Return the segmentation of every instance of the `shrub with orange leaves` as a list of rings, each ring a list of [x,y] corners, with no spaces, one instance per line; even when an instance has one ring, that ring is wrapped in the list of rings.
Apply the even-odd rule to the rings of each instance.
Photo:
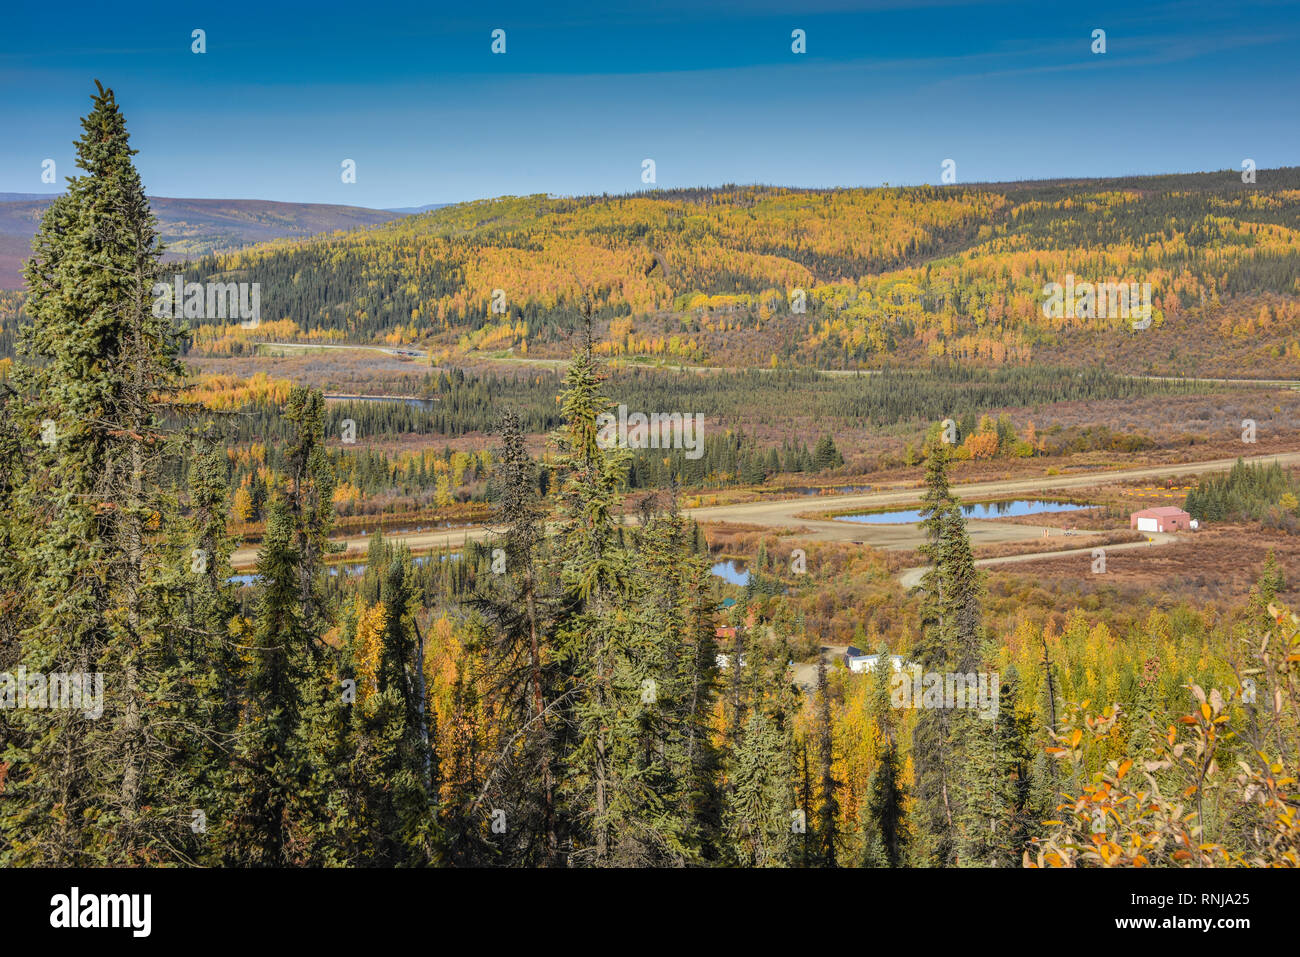
[[[1105,769],[1084,777],[1085,743],[1109,737],[1121,716],[1117,705],[1099,716],[1086,715],[1087,701],[1069,713],[1049,752],[1068,772],[1068,784],[1057,807],[1058,819],[1045,822],[1048,830],[1023,857],[1025,867],[1126,866],[1225,867],[1300,867],[1300,795],[1297,788],[1295,745],[1300,738],[1300,708],[1300,617],[1271,604],[1268,611],[1275,624],[1265,635],[1258,654],[1262,667],[1248,670],[1272,691],[1256,705],[1254,676],[1240,705],[1256,709],[1254,726],[1261,729],[1258,745],[1241,751],[1242,739],[1231,730],[1233,705],[1216,688],[1207,693],[1195,683],[1189,686],[1198,706],[1156,739],[1153,754],[1110,761]],[[1234,834],[1207,833],[1207,822],[1213,820],[1218,832],[1222,815],[1206,815],[1212,791],[1227,791],[1229,809],[1249,810],[1249,826]],[[1230,777],[1221,771],[1218,756],[1236,745],[1240,773]],[[1271,741],[1280,753],[1270,756],[1262,748]]]
[[[999,446],[999,440],[996,432],[982,432],[969,434],[962,446],[969,452],[970,458],[975,460],[990,459],[997,455]]]

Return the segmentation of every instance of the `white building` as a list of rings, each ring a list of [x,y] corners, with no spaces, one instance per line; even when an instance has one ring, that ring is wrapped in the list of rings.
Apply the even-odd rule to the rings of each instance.
[[[851,672],[858,673],[875,672],[880,656],[876,653],[867,654],[853,646],[849,646],[846,650],[844,656],[845,664]],[[889,655],[892,667],[895,672],[900,672],[906,663],[902,655]]]

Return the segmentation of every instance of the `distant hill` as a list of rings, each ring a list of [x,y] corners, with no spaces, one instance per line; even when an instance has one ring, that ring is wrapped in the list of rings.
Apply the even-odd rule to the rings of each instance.
[[[288,203],[258,200],[230,200],[151,197],[150,201],[159,224],[169,260],[193,258],[216,252],[229,252],[264,241],[288,237],[300,237],[379,224],[403,217],[403,212],[336,205]],[[30,243],[43,213],[56,194],[0,193],[0,289],[14,289],[22,287],[21,269],[23,261],[30,255]]]
[[[1099,364],[1136,373],[1285,376],[1300,368],[1300,168],[1257,170],[1257,183],[1243,184],[1239,171],[1049,181],[867,189],[813,189],[761,186],[655,189],[627,195],[506,197],[452,205],[364,230],[260,246],[196,264],[196,277],[224,275],[261,281],[263,311],[283,322],[256,335],[423,345],[436,351],[557,357],[570,353],[584,294],[594,305],[600,351],[611,357],[725,366],[856,368],[948,362],[994,364]],[[1115,304],[1104,316],[1097,304],[1052,314],[1048,285],[1076,283],[1112,284]],[[1118,284],[1149,287],[1150,319],[1118,314]],[[221,353],[246,347],[226,331],[197,330],[196,347]]]

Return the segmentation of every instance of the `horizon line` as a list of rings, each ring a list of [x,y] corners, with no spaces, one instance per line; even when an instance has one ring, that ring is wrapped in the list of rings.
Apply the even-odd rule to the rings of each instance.
[[[549,192],[509,193],[440,202],[416,203],[390,207],[376,207],[334,202],[299,201],[251,197],[213,196],[170,196],[147,194],[147,199],[201,202],[252,202],[299,206],[315,206],[358,209],[370,212],[397,212],[425,207],[446,207],[501,200],[540,197],[547,199],[574,199],[642,197],[665,193],[744,188],[778,189],[803,192],[867,191],[907,189],[930,187],[955,189],[1066,184],[1084,181],[1100,183],[1139,179],[1153,179],[1177,176],[1198,176],[1218,173],[1239,174],[1241,170],[1225,167],[1219,169],[1143,172],[1101,176],[1074,174],[1003,180],[977,180],[955,183],[922,182],[819,186],[808,186],[763,182],[727,182],[681,186],[655,186],[645,189],[620,192],[554,193]],[[64,191],[53,192],[0,191],[0,196],[24,198],[0,200],[0,204],[58,198]],[[1255,173],[1282,172],[1300,169],[1300,165],[1257,167]],[[1268,184],[1252,183],[1255,187]]]

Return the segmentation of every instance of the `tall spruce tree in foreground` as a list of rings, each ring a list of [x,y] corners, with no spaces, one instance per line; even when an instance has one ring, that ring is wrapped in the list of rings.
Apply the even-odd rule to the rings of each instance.
[[[982,668],[983,633],[980,618],[980,582],[960,506],[948,486],[947,469],[950,456],[946,443],[934,442],[927,449],[926,482],[921,525],[928,538],[921,551],[932,563],[922,582],[922,639],[916,654],[926,673],[976,675]],[[956,863],[958,830],[970,789],[958,787],[952,773],[965,762],[968,741],[978,734],[972,712],[941,707],[923,707],[914,728],[912,753],[916,770],[921,859],[935,867]]]
[[[729,755],[728,776],[731,782],[724,818],[730,845],[732,865],[746,867],[790,866],[797,855],[797,845],[802,839],[792,825],[793,815],[799,810],[794,782],[794,747],[788,712],[779,705],[773,708],[757,707],[750,712],[736,749]]]
[[[614,863],[618,834],[626,812],[620,792],[625,784],[614,751],[617,744],[612,732],[628,696],[622,659],[630,625],[619,615],[617,598],[629,570],[615,509],[616,494],[626,470],[627,452],[620,449],[604,449],[598,441],[597,417],[609,407],[600,387],[602,379],[592,349],[588,325],[584,345],[575,356],[565,377],[562,408],[565,424],[558,436],[559,509],[560,523],[556,547],[569,608],[558,632],[559,657],[572,674],[574,739],[568,754],[567,800],[574,813],[576,861],[604,867]]]
[[[1008,731],[1015,718],[1014,702],[1000,701],[996,715],[964,709],[954,715],[954,735],[958,744],[954,751],[962,760],[952,774],[959,796],[955,845],[957,862],[962,866],[1009,866],[1016,862],[1017,848],[1012,845],[1016,798],[1013,785],[1015,761],[1011,751]]]
[[[282,490],[275,490],[271,501],[256,571],[262,583],[256,611],[247,689],[249,699],[234,750],[235,769],[230,781],[233,806],[230,831],[223,842],[227,863],[281,866],[294,863],[290,851],[294,803],[307,781],[295,742],[304,706],[303,689],[311,666],[310,641],[296,587],[299,556],[293,546],[294,530],[291,514]]]
[[[1042,647],[1040,691],[1033,711],[1039,726],[1033,729],[1036,744],[1029,774],[1029,790],[1028,803],[1035,829],[1055,814],[1060,801],[1060,783],[1056,761],[1046,753],[1047,742],[1055,743],[1054,735],[1059,731],[1057,710],[1058,706],[1057,677],[1045,633],[1040,631]]]
[[[745,639],[736,643],[729,665],[733,681],[726,719],[731,725],[724,762],[725,783],[722,820],[729,863],[736,866],[789,866],[796,862],[809,822],[803,818],[803,833],[791,826],[799,807],[796,786],[796,747],[794,735],[794,717],[804,700],[790,678],[786,662],[791,658],[789,640],[772,625],[754,621],[747,612],[745,628],[736,630]]]
[[[598,417],[608,408],[588,333],[586,341],[569,368],[563,402],[565,425],[559,436],[560,526],[555,549],[568,602],[558,634],[558,656],[568,672],[572,694],[572,744],[568,752],[566,789],[575,839],[573,862],[607,866],[682,865],[704,854],[700,825],[708,790],[698,775],[710,759],[703,735],[711,694],[712,663],[702,664],[699,657],[701,620],[698,608],[685,595],[706,587],[703,562],[692,559],[681,518],[647,507],[636,530],[625,529],[614,515],[617,492],[627,472],[628,452],[599,440]]]
[[[921,613],[922,638],[916,650],[917,663],[925,673],[942,673],[950,670],[951,648],[948,643],[950,611],[948,579],[941,562],[950,524],[949,515],[955,504],[947,479],[949,452],[946,444],[933,441],[926,450],[926,488],[923,500],[921,528],[927,536],[920,552],[932,562],[921,583],[923,594]],[[951,764],[949,733],[950,717],[944,708],[923,708],[919,713],[913,731],[912,753],[915,767],[918,820],[918,852],[921,863],[937,866],[949,863],[952,857],[953,809],[955,794],[949,779]]]
[[[909,834],[905,813],[909,792],[904,781],[899,745],[896,739],[891,691],[892,665],[887,647],[882,643],[878,648],[878,658],[869,699],[869,708],[877,728],[878,739],[876,764],[870,775],[864,825],[864,867],[897,867],[902,865],[908,848]]]
[[[217,432],[210,425],[188,445],[188,513],[157,544],[173,556],[164,565],[171,575],[159,577],[172,609],[169,620],[158,627],[164,638],[160,651],[162,666],[177,676],[169,702],[168,720],[161,725],[160,737],[173,759],[173,793],[184,802],[175,806],[175,815],[193,826],[221,813],[229,756],[238,724],[242,699],[241,681],[243,662],[240,653],[244,629],[229,572],[233,544],[226,528],[230,497],[226,477],[226,456],[217,442]],[[169,848],[173,856],[187,864],[220,860],[205,824],[183,828]]]
[[[571,863],[601,866],[680,866],[717,854],[713,834],[719,812],[712,781],[716,760],[707,730],[714,697],[715,667],[711,615],[699,596],[710,594],[706,559],[694,553],[693,541],[673,506],[663,511],[647,499],[638,526],[625,528],[613,514],[617,492],[627,468],[627,453],[598,440],[598,418],[607,406],[589,337],[569,368],[563,402],[565,425],[559,435],[560,527],[553,552],[565,594],[554,646],[567,686],[561,696],[572,696],[563,788],[574,848]]]
[[[546,574],[545,508],[538,487],[536,464],[528,452],[518,414],[503,412],[499,427],[502,444],[496,455],[492,480],[496,496],[495,516],[504,527],[499,558],[505,568],[486,577],[487,587],[472,602],[491,624],[486,650],[486,688],[506,746],[494,759],[489,785],[494,807],[508,807],[513,811],[508,846],[500,852],[502,864],[548,866],[559,864],[561,824],[557,790],[558,752],[568,700],[559,690],[564,679],[555,660],[553,576]]]
[[[659,495],[642,500],[641,521],[632,533],[633,573],[629,598],[633,617],[638,623],[634,663],[644,693],[647,680],[653,683],[653,701],[640,701],[635,767],[646,779],[640,823],[650,838],[642,840],[639,855],[648,864],[673,866],[717,860],[720,808],[717,788],[720,756],[712,738],[711,722],[717,697],[717,653],[713,614],[716,602],[708,557],[696,551],[696,530],[689,531],[676,506],[676,485],[665,494],[662,509]]]
[[[717,860],[721,813],[718,780],[721,758],[713,739],[711,726],[719,694],[715,616],[716,596],[706,547],[695,545],[695,536],[700,535],[698,525],[693,525],[689,545],[681,518],[674,510],[671,519],[677,530],[677,543],[687,553],[678,556],[673,566],[680,580],[677,598],[683,609],[685,643],[677,660],[681,706],[679,724],[681,753],[679,798],[689,819],[695,853],[704,861]]]
[[[161,249],[115,96],[98,85],[77,146],[77,164],[84,172],[46,209],[25,274],[31,323],[21,330],[11,412],[21,437],[23,473],[9,497],[13,554],[3,585],[22,602],[14,610],[20,661],[31,671],[104,675],[104,714],[92,722],[73,710],[25,712],[10,719],[21,726],[5,757],[11,766],[1,824],[13,863],[64,864],[154,862],[183,827],[184,785],[171,766],[174,757],[158,729],[159,706],[171,697],[179,676],[163,651],[171,609],[165,594],[178,569],[163,567],[176,553],[153,544],[175,524],[176,507],[159,480],[175,446],[159,427],[160,409],[177,387],[176,336],[170,317],[153,315],[152,295]]]
[[[246,693],[249,698],[235,743],[231,784],[231,822],[224,846],[227,862],[279,866],[310,861],[310,844],[323,797],[313,783],[308,757],[312,730],[306,719],[320,714],[326,696],[339,694],[327,684],[334,672],[320,634],[325,622],[321,588],[328,531],[332,518],[332,471],[323,453],[323,401],[319,391],[294,386],[286,404],[285,417],[296,429],[286,453],[286,474],[276,478],[257,566],[262,585],[254,621]]]
[[[817,830],[820,864],[826,867],[837,867],[837,858],[839,804],[837,794],[839,784],[834,774],[833,727],[830,694],[825,660],[819,654],[815,700],[815,735],[817,767],[821,796]]]
[[[632,799],[620,862],[679,867],[702,859],[712,851],[705,810],[710,788],[702,774],[715,764],[707,744],[707,721],[713,698],[714,661],[700,657],[700,645],[712,649],[712,639],[701,627],[696,599],[711,592],[707,568],[692,552],[672,492],[668,507],[660,511],[658,497],[643,500],[640,524],[630,532],[633,570],[623,604],[633,628],[626,662],[633,707],[629,711],[627,767],[636,784],[627,790]]]

